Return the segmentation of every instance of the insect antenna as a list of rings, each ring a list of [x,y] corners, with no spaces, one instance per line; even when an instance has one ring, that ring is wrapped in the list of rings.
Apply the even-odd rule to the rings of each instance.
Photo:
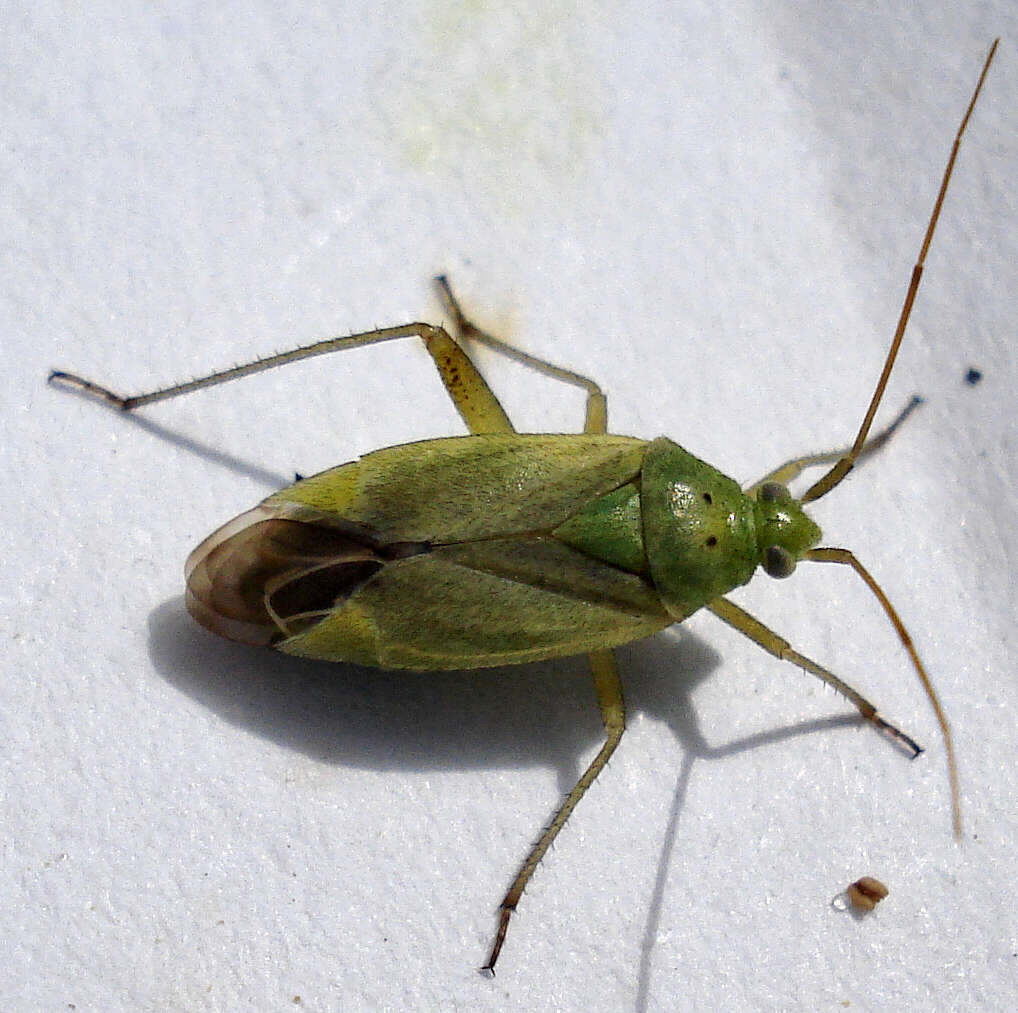
[[[897,356],[910,316],[922,275],[926,258],[939,217],[964,132],[976,103],[999,43],[999,37],[992,44],[971,99],[957,131],[931,216],[917,260],[913,270],[894,336],[879,379],[862,423],[852,447],[830,470],[808,489],[801,499],[803,504],[819,499],[838,485],[851,470],[865,443]]]

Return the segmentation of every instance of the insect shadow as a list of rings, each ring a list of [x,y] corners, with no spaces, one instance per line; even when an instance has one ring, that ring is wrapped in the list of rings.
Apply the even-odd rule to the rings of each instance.
[[[604,737],[582,658],[567,658],[508,668],[422,673],[395,672],[294,658],[210,637],[190,620],[180,596],[157,606],[149,618],[149,652],[156,671],[170,684],[233,725],[323,763],[378,771],[463,770],[546,766],[555,770],[561,793],[570,790],[587,752]],[[650,717],[669,725],[688,759],[717,759],[793,737],[860,723],[857,714],[846,714],[772,729],[733,743],[712,746],[702,734],[691,692],[724,663],[720,654],[686,629],[679,634],[667,632],[623,648],[628,713]]]
[[[655,944],[660,935],[666,895],[682,891],[672,874],[673,859],[682,853],[679,835],[685,800],[697,761],[719,760],[801,736],[832,731],[837,728],[862,726],[866,722],[856,713],[843,713],[768,729],[742,738],[715,744],[715,740],[724,736],[724,728],[718,728],[713,735],[704,734],[691,694],[717,665],[713,660],[700,667],[695,663],[674,682],[648,674],[678,659],[667,659],[669,634],[665,633],[646,641],[620,648],[619,652],[626,664],[628,688],[630,670],[644,677],[638,685],[642,695],[636,707],[664,719],[678,740],[682,758],[667,822],[662,835],[656,875],[648,906],[641,944],[635,1010],[642,1011],[649,1008]],[[717,654],[684,630],[682,636],[694,641],[689,653],[695,659],[695,652],[717,659]],[[672,694],[670,702],[658,698],[658,694]],[[647,832],[658,832],[656,828],[643,828]],[[678,871],[679,879],[686,874]]]
[[[124,423],[132,425],[170,445],[184,450],[199,458],[239,476],[247,478],[272,491],[288,486],[294,480],[292,475],[277,474],[236,456],[222,451],[144,416],[125,412],[120,415]],[[85,396],[72,390],[72,395]]]
[[[149,650],[154,667],[165,680],[231,724],[326,764],[364,769],[417,771],[549,767],[556,771],[560,792],[570,790],[586,755],[604,736],[582,656],[501,669],[417,673],[374,669],[294,658],[212,638],[187,616],[182,598],[174,598],[155,609],[149,619]],[[642,712],[680,728],[688,721],[681,711],[689,705],[685,688],[701,681],[722,663],[721,657],[695,636],[662,636],[630,653],[627,685],[631,713]]]
[[[406,673],[299,659],[214,638],[191,622],[180,596],[155,608],[149,617],[149,652],[156,671],[171,685],[230,724],[325,764],[377,771],[432,771],[548,767],[556,772],[558,793],[568,793],[589,753],[603,736],[582,657],[505,668],[463,672]],[[666,827],[644,827],[642,832],[661,836],[660,854],[642,936],[635,1009],[647,1009],[655,951],[668,896],[685,872],[673,869],[675,855],[681,855],[680,828],[688,789],[697,761],[718,760],[793,738],[863,723],[855,712],[775,727],[735,741],[724,741],[724,728],[705,734],[692,697],[698,686],[723,668],[724,657],[686,627],[679,633],[671,630],[619,649],[626,674],[626,699],[631,720],[639,714],[665,723],[675,735],[681,762]]]

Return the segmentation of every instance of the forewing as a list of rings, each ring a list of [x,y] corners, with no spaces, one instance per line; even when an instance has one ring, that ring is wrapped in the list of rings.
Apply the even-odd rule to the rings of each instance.
[[[528,533],[549,533],[593,498],[604,495],[638,476],[647,444],[641,440],[616,436],[498,434],[434,440],[382,449],[353,462],[300,481],[266,501],[299,504],[361,526],[380,542],[417,541],[444,544]]]

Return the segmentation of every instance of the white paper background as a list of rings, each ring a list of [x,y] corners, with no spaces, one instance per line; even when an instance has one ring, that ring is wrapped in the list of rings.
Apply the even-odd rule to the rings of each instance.
[[[1,41],[4,187],[0,202],[4,543],[0,1010],[350,1010],[1003,1009],[1013,1002],[1018,965],[1014,912],[1015,804],[1016,342],[1017,18],[1012,4],[561,3],[175,4],[8,5]],[[964,794],[966,844],[952,842],[942,746],[928,705],[878,607],[847,571],[808,565],[783,585],[760,578],[736,599],[868,694],[930,749],[914,764],[852,721],[838,698],[705,617],[620,653],[630,712],[628,735],[527,890],[493,981],[480,976],[501,894],[533,837],[601,740],[583,661],[426,677],[308,664],[216,641],[183,613],[181,564],[193,543],[283,483],[383,445],[463,431],[419,348],[388,346],[294,367],[123,417],[44,386],[46,370],[62,366],[134,393],[316,338],[441,314],[428,279],[446,270],[477,320],[529,350],[604,381],[615,431],[647,437],[666,433],[744,482],[789,456],[850,440],[873,387],[953,135],[991,38],[1005,37],[963,149],[884,417],[916,390],[929,399],[896,441],[815,510],[829,538],[869,562],[909,624],[955,726]],[[481,360],[521,429],[576,430],[580,398],[487,357]],[[881,877],[892,895],[865,921],[832,909],[830,899],[862,873]]]

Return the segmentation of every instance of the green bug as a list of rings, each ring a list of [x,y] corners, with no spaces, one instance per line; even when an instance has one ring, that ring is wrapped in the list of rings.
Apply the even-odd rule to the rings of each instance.
[[[54,371],[49,380],[127,411],[307,357],[411,336],[422,339],[471,435],[389,447],[293,484],[216,531],[191,553],[186,566],[188,609],[197,621],[219,635],[305,657],[393,668],[436,670],[506,665],[585,653],[589,658],[606,733],[606,743],[572,789],[522,865],[500,906],[499,923],[485,969],[495,968],[511,916],[539,862],[615,749],[624,732],[625,712],[613,647],[651,635],[705,607],[774,655],[818,676],[853,703],[863,717],[915,756],[921,747],[880,716],[869,701],[725,597],[761,567],[772,577],[787,577],[801,559],[852,566],[873,591],[911,656],[942,727],[950,773],[955,831],[960,834],[961,818],[953,749],[946,718],[904,626],[880,587],[847,549],[818,547],[821,531],[801,508],[837,487],[860,456],[884,442],[912,405],[883,433],[866,442],[904,333],[963,133],[996,49],[994,41],[955,141],[884,367],[854,445],[843,451],[796,458],[745,489],[665,437],[651,441],[608,435],[606,397],[594,381],[521,352],[476,327],[464,316],[444,277],[438,279],[459,341],[441,327],[417,322],[324,341],[151,393],[126,398],[72,374]],[[587,393],[584,432],[574,435],[520,435],[459,343],[472,340]],[[798,501],[786,485],[809,466],[834,465]]]

